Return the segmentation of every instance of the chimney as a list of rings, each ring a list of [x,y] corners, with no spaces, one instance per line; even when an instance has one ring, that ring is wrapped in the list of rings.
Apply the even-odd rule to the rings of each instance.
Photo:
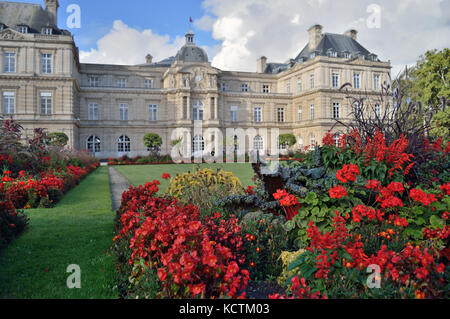
[[[320,42],[322,38],[322,31],[323,27],[321,25],[317,24],[313,26],[308,30],[309,34],[309,50],[312,51],[317,47]]]
[[[59,4],[58,0],[44,0],[45,2],[45,10],[48,12],[52,19],[52,22],[56,28],[58,25],[57,17],[58,13]]]
[[[146,55],[146,64],[152,64],[152,58],[153,58],[151,54],[147,54],[149,55]]]
[[[357,40],[357,37],[358,31],[357,31],[353,29],[346,31],[344,35],[345,35],[354,39],[355,40]]]
[[[257,60],[257,73],[264,73],[266,69],[267,65],[267,59],[264,55]]]

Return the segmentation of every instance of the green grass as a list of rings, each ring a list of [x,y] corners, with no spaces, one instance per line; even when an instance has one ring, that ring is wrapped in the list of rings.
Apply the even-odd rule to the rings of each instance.
[[[175,164],[171,165],[155,165],[133,166],[115,166],[115,168],[129,180],[132,185],[136,186],[143,185],[147,182],[155,180],[161,181],[160,192],[165,192],[170,182],[161,179],[163,173],[169,173],[173,177],[180,173],[191,171],[191,172],[195,171],[198,165],[196,164]],[[254,185],[252,178],[254,177],[254,173],[250,163],[225,163],[223,164],[201,164],[200,168],[210,168],[214,170],[221,169],[228,172],[231,172],[240,179],[243,186],[246,187],[250,185]]]
[[[107,168],[103,167],[95,171],[76,188],[69,192],[55,208],[27,210],[27,214],[30,218],[30,224],[28,230],[17,239],[0,254],[0,298],[35,299],[95,299],[117,298],[118,294],[115,288],[115,272],[112,257],[107,253],[112,244],[114,215],[111,211],[111,201]],[[66,271],[70,264],[78,264],[81,269],[81,289],[68,289],[66,283],[69,275]]]

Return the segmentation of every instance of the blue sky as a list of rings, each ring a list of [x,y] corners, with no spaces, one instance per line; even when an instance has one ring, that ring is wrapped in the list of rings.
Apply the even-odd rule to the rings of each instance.
[[[256,59],[263,55],[271,62],[283,62],[295,57],[308,42],[307,29],[314,24],[322,24],[325,32],[342,34],[350,28],[358,30],[358,41],[367,49],[376,54],[384,61],[392,61],[394,77],[404,66],[413,64],[428,50],[450,48],[450,0],[253,0],[129,0],[125,1],[111,0],[60,0],[59,27],[67,30],[67,7],[74,3],[80,5],[82,25],[81,29],[70,29],[80,50],[81,63],[136,64],[144,63],[145,55],[151,53],[156,61],[175,55],[184,42],[183,37],[188,28],[188,20],[190,16],[194,19],[193,29],[196,34],[196,43],[205,49],[213,66],[225,70],[256,71]],[[377,7],[379,26],[368,26],[373,13],[373,3]],[[18,1],[44,4],[44,0],[14,0]]]
[[[130,0],[126,1],[108,0],[59,0],[60,4],[58,19],[60,28],[66,28],[65,23],[69,14],[65,11],[70,4],[78,4],[81,9],[82,27],[79,29],[69,29],[74,35],[80,50],[84,51],[96,46],[96,41],[109,32],[113,25],[113,21],[120,20],[129,26],[138,30],[150,29],[159,34],[168,34],[172,39],[178,35],[182,36],[186,33],[190,16],[194,19],[198,19],[202,17],[205,11],[201,6],[202,0],[169,1],[147,0]],[[210,46],[219,43],[212,38],[210,33],[199,30],[196,30],[196,36],[199,43]],[[28,2],[39,3],[44,7],[44,0],[14,0],[17,2]]]

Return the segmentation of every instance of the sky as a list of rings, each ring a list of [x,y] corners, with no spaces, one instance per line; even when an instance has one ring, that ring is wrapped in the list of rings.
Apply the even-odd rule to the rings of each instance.
[[[59,27],[70,31],[74,35],[76,43],[80,50],[80,60],[85,63],[140,64],[145,62],[145,56],[149,53],[158,61],[174,55],[185,42],[184,35],[189,27],[189,16],[194,20],[191,27],[195,34],[195,43],[206,50],[213,66],[224,70],[247,71],[256,71],[256,60],[263,55],[271,62],[283,62],[296,57],[308,41],[307,29],[314,24],[321,24],[327,33],[342,33],[351,28],[358,30],[358,41],[367,49],[376,54],[384,61],[392,61],[394,78],[406,65],[413,65],[422,54],[431,49],[441,49],[450,47],[450,0],[233,0],[130,0],[126,1],[96,0],[60,0]],[[66,10],[72,3],[80,6],[81,28],[69,28],[67,22],[69,15]],[[44,4],[44,0],[15,0],[21,2],[31,2]]]

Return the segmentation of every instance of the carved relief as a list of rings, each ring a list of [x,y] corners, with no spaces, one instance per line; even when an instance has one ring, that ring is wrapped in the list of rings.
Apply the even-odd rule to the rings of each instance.
[[[6,30],[0,33],[0,39],[7,40],[24,40],[25,38],[24,36],[17,32],[15,32],[9,29]]]

